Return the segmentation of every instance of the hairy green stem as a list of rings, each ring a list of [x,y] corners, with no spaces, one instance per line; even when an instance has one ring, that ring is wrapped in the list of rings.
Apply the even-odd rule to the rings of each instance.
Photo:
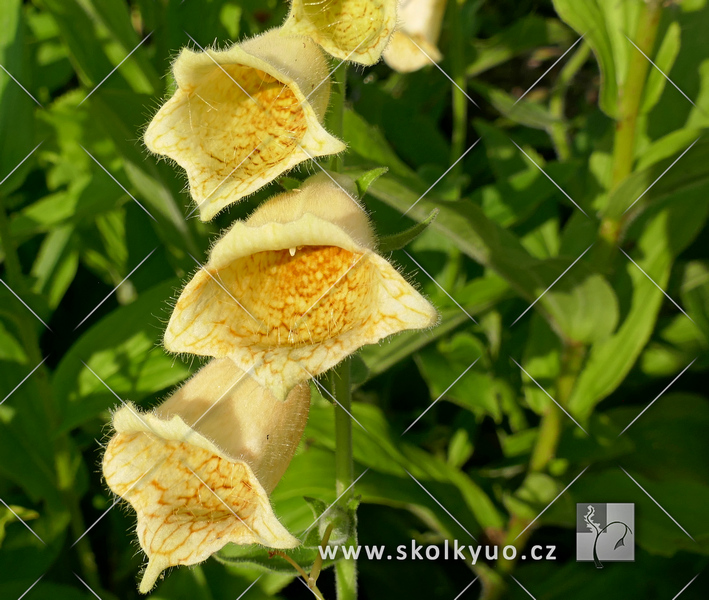
[[[336,443],[335,454],[336,490],[340,506],[346,509],[354,494],[352,487],[354,476],[352,441],[352,420],[348,413],[351,412],[351,373],[350,360],[348,358],[330,372],[330,385],[332,392],[338,403],[335,407],[335,439]],[[338,137],[343,138],[347,67],[343,63],[334,73],[335,94],[331,102],[331,111],[328,117],[328,124],[331,132]],[[357,567],[355,559],[342,559],[335,564],[337,600],[355,600],[357,596]],[[332,158],[330,168],[336,172],[342,172],[344,161],[341,154]]]
[[[351,396],[350,361],[346,358],[333,372],[333,380],[334,394],[339,404],[335,406],[336,464],[336,489],[338,497],[344,493],[351,485],[354,479],[352,448],[352,420],[348,413],[351,412]],[[353,496],[353,491],[351,490],[340,499],[340,503],[344,508]]]
[[[455,0],[450,3],[451,21],[452,26],[451,49],[452,77],[456,85],[452,85],[452,116],[453,122],[452,127],[451,150],[450,160],[452,164],[456,162],[466,149],[467,126],[468,120],[468,99],[461,90],[466,90],[466,80],[463,42],[464,38],[463,25],[461,17],[461,0]],[[461,160],[452,170],[450,175],[452,181],[458,181],[463,167]]]
[[[85,525],[79,503],[79,499],[74,490],[74,465],[72,460],[71,441],[66,434],[55,438],[53,442],[54,464],[57,489],[70,515],[70,519],[72,536],[77,539],[85,533]],[[30,292],[23,275],[21,265],[11,233],[3,198],[0,194],[0,240],[4,254],[7,283],[21,298]],[[46,368],[43,364],[34,372],[33,379],[37,387],[42,410],[47,418],[51,431],[57,431],[60,418],[57,414],[49,374]],[[16,321],[19,335],[31,365],[39,364],[43,359],[34,318],[29,313],[19,312]],[[96,589],[101,589],[95,558],[88,539],[84,537],[75,545],[83,574],[90,586]]]
[[[333,73],[333,93],[331,96],[329,113],[327,118],[328,128],[333,135],[341,139],[343,135],[344,123],[344,115],[346,90],[347,66],[346,63],[339,66]],[[332,157],[330,161],[330,170],[337,172],[341,172],[344,164],[343,154],[339,154]]]
[[[555,122],[550,126],[549,133],[556,150],[559,160],[566,161],[571,157],[571,150],[568,135],[568,127],[565,121],[566,99],[566,94],[570,85],[577,73],[590,56],[590,47],[584,40],[560,72],[550,98],[549,107],[550,114],[555,118]]]
[[[335,438],[336,442],[335,455],[336,490],[340,505],[346,510],[348,504],[355,494],[352,485],[354,478],[354,473],[352,439],[352,418],[347,414],[351,412],[351,393],[350,360],[347,359],[331,372],[331,385],[338,403],[334,408],[335,412]],[[343,559],[335,565],[337,596],[338,600],[354,600],[357,596],[357,568],[355,559]]]
[[[637,133],[637,123],[645,84],[650,64],[643,54],[651,56],[662,12],[662,0],[650,0],[644,4],[639,18],[635,43],[642,52],[631,47],[626,77],[619,90],[618,111],[614,141],[612,178],[610,187],[611,191],[618,187],[632,172],[633,168]],[[622,227],[618,217],[611,216],[603,219],[599,231],[599,235],[605,247],[605,253],[610,254],[617,244]]]

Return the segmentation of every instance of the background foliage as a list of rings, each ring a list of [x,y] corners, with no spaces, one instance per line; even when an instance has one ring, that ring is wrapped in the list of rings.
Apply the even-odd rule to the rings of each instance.
[[[433,66],[411,75],[396,75],[384,65],[349,71],[344,136],[350,148],[344,163],[353,176],[382,165],[390,170],[370,187],[366,200],[379,234],[392,234],[438,210],[437,220],[407,248],[391,255],[441,310],[441,324],[429,332],[402,335],[362,351],[355,365],[355,461],[360,480],[359,541],[364,544],[442,543],[443,539],[499,543],[534,519],[583,469],[588,468],[535,523],[528,543],[558,544],[558,562],[518,563],[513,574],[536,598],[672,598],[707,565],[709,534],[709,405],[704,384],[709,361],[709,143],[702,136],[709,122],[709,10],[704,0],[666,3],[647,52],[680,90],[649,64],[624,36],[642,44],[648,33],[641,0],[470,1],[450,4],[441,39],[442,68],[467,89],[475,107]],[[200,365],[165,353],[158,344],[174,296],[221,229],[282,188],[277,182],[205,225],[194,217],[182,173],[146,154],[140,132],[170,88],[169,62],[185,44],[225,44],[281,23],[288,6],[274,1],[116,0],[4,0],[0,12],[0,226],[3,265],[0,292],[0,522],[0,598],[40,598],[93,598],[78,576],[104,599],[137,597],[135,580],[143,562],[134,540],[132,511],[117,507],[100,479],[99,465],[109,412],[122,397],[149,408]],[[513,565],[467,565],[460,562],[375,562],[360,560],[361,598],[421,597],[454,598],[478,575],[464,597],[478,597],[484,580],[494,592],[524,599],[528,595],[506,573]],[[292,531],[303,531],[314,519],[304,495],[329,503],[335,500],[332,409],[315,388],[315,401],[302,447],[273,497],[276,512]],[[264,574],[256,565],[236,564],[234,549],[195,568],[173,570],[150,598],[234,599],[257,580],[245,598],[311,596],[289,571]],[[575,502],[635,502],[637,531],[636,563],[607,565],[603,572],[574,560]],[[569,411],[589,435],[558,411],[520,366]],[[682,599],[705,597],[706,573],[683,593]],[[690,539],[620,467],[624,468],[694,539]],[[567,273],[517,322],[516,318],[573,263]],[[660,398],[623,434],[618,434],[662,391]],[[439,181],[440,176],[480,137],[479,143]],[[331,596],[332,574],[325,572],[321,590]],[[318,169],[312,165],[290,175],[301,178]],[[438,402],[408,431],[410,424],[442,394]],[[638,118],[628,147],[629,117]],[[623,211],[667,170],[628,212]],[[586,38],[553,64],[584,33]],[[552,67],[529,93],[515,101]]]

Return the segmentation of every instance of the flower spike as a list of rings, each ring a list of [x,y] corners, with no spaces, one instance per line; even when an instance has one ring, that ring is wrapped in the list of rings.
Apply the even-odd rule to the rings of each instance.
[[[293,386],[332,367],[363,345],[374,343],[396,332],[430,327],[437,322],[437,312],[399,273],[389,262],[375,252],[374,236],[367,216],[351,196],[323,173],[306,180],[300,189],[280,194],[259,207],[248,220],[235,223],[213,248],[208,262],[186,286],[176,304],[164,337],[165,347],[171,351],[230,358],[242,369],[251,368],[254,378],[270,389],[276,398],[283,399]]]
[[[330,92],[327,63],[321,49],[308,38],[291,37],[275,29],[222,51],[208,50],[199,53],[184,48],[172,67],[178,90],[159,110],[145,132],[145,143],[152,152],[170,157],[186,170],[192,196],[198,205],[201,220],[209,220],[225,207],[256,191],[289,169],[310,158],[339,153],[345,149],[345,145],[326,131],[321,124],[328,105]]]
[[[177,565],[191,565],[201,562],[228,543],[257,544],[275,548],[292,548],[300,543],[278,521],[270,505],[269,496],[283,474],[301,438],[307,419],[311,390],[306,383],[293,389],[284,403],[280,402],[227,359],[218,359],[209,363],[152,413],[141,413],[130,403],[112,415],[115,434],[108,444],[103,461],[103,471],[107,483],[114,492],[128,501],[136,511],[138,540],[150,560],[139,587],[141,593],[149,592],[164,569]]]

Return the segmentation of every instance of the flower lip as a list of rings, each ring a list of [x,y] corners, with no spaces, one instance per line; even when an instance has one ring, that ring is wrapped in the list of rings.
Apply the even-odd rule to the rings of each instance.
[[[310,40],[284,35],[279,29],[270,31],[223,51],[209,50],[200,53],[185,48],[172,66],[178,89],[154,116],[145,133],[145,143],[152,152],[170,157],[186,170],[192,196],[197,203],[202,220],[208,220],[225,207],[254,192],[297,164],[315,157],[342,152],[346,145],[325,131],[321,123],[327,107],[330,92],[327,65],[321,50]]]
[[[365,65],[372,65],[378,62],[396,24],[396,0],[310,0],[292,0],[291,10],[283,29],[299,35],[310,36],[331,55],[342,60],[348,60]]]
[[[365,344],[374,343],[389,335],[407,329],[424,329],[437,323],[437,312],[386,260],[373,251],[374,237],[367,217],[345,192],[321,175],[306,180],[300,191],[284,193],[263,205],[245,222],[235,224],[213,248],[207,265],[189,282],[177,302],[163,339],[167,350],[214,356],[228,356],[242,368],[253,368],[253,376],[281,400],[294,384],[325,371]]]
[[[300,543],[281,524],[273,513],[268,495],[282,475],[301,437],[307,416],[310,394],[307,383],[294,389],[285,402],[277,401],[227,359],[211,361],[153,413],[140,413],[129,403],[113,415],[114,435],[108,445],[103,461],[103,471],[107,483],[114,492],[128,501],[136,511],[138,540],[150,560],[139,589],[147,594],[165,567],[200,563],[227,543],[248,544],[257,543],[276,548],[292,548]]]

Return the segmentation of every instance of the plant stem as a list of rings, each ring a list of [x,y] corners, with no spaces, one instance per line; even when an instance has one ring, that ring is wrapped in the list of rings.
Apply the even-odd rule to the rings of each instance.
[[[352,452],[352,420],[348,413],[351,409],[350,368],[350,362],[347,358],[333,372],[333,381],[334,395],[340,405],[335,405],[336,467],[336,489],[338,497],[351,485],[354,479],[354,474]],[[354,494],[352,489],[340,499],[340,504],[345,507]]]
[[[574,77],[587,60],[590,54],[590,47],[584,40],[573,54],[561,71],[552,92],[549,104],[549,112],[557,121],[551,125],[549,132],[555,147],[559,160],[566,161],[571,157],[571,150],[568,138],[567,123],[565,122],[566,94]]]
[[[351,487],[354,480],[354,470],[352,444],[352,421],[348,413],[351,412],[351,371],[349,359],[345,359],[340,365],[330,372],[330,385],[332,393],[338,403],[335,407],[335,459],[336,491],[340,506],[347,510],[347,506],[354,495],[354,491]],[[347,67],[344,63],[334,73],[335,93],[331,101],[331,110],[328,121],[329,128],[333,135],[342,138],[344,125],[344,110],[345,104]],[[337,600],[355,600],[357,596],[357,568],[355,559],[342,559],[335,564]],[[344,158],[340,155],[332,158],[330,168],[336,172],[341,172],[344,165]],[[349,487],[349,493],[344,493]]]
[[[637,130],[637,122],[645,84],[650,64],[643,54],[651,56],[662,12],[662,0],[651,0],[644,3],[639,18],[635,43],[642,52],[632,47],[625,80],[619,89],[618,108],[618,118],[615,131],[613,157],[613,167],[610,191],[618,187],[631,173],[633,169]],[[599,236],[608,248],[615,248],[621,231],[620,217],[612,215],[604,218],[599,231]],[[612,211],[614,207],[607,207],[606,212]]]
[[[344,125],[344,115],[346,91],[347,65],[346,63],[339,66],[333,73],[333,92],[330,103],[330,111],[328,115],[328,130],[335,136],[341,139],[343,135]],[[335,172],[341,172],[344,164],[343,154],[331,156],[330,165],[330,169]]]
[[[555,456],[563,427],[562,411],[551,401],[542,419],[530,462],[527,476],[544,471]],[[585,353],[585,346],[567,342],[562,357],[560,374],[557,383],[557,400],[561,406],[565,407],[570,397],[577,378],[581,370]],[[505,536],[504,545],[514,545],[517,549],[518,557],[534,530],[529,526],[530,521],[526,518],[513,513],[510,518]],[[495,571],[502,576],[509,574],[514,570],[517,559],[507,559],[500,555],[496,565]],[[492,580],[483,600],[492,600],[502,597],[504,580]]]
[[[451,157],[450,155],[451,164],[458,160],[465,150],[467,133],[468,111],[468,98],[459,90],[466,89],[466,80],[463,39],[463,25],[461,17],[461,6],[462,0],[453,0],[450,4],[452,30],[451,45],[452,78],[455,83],[452,87],[452,120]],[[461,160],[453,169],[450,175],[452,181],[458,181],[463,166]],[[460,195],[460,185],[455,185],[458,189],[457,195]]]
[[[77,539],[85,533],[85,526],[78,499],[74,490],[74,476],[75,468],[73,463],[71,441],[66,434],[55,438],[53,442],[53,448],[56,485],[64,504],[70,515],[72,536]],[[11,233],[3,198],[0,194],[0,239],[5,256],[7,284],[21,297],[30,291],[23,276],[20,260]],[[57,414],[50,379],[46,368],[43,364],[34,372],[33,379],[38,389],[41,405],[37,407],[46,416],[50,431],[56,431],[59,427],[59,418]],[[16,320],[19,335],[31,364],[40,364],[43,358],[36,327],[29,314],[19,313]],[[91,587],[101,590],[95,558],[88,539],[84,537],[75,545],[84,576]]]
[[[334,407],[335,413],[335,438],[336,442],[335,455],[336,490],[340,506],[346,510],[350,501],[354,496],[354,491],[351,486],[354,480],[354,472],[352,442],[352,420],[348,413],[351,412],[351,393],[350,360],[347,359],[331,372],[331,384],[335,398],[339,404]],[[337,596],[338,600],[354,600],[357,596],[357,568],[355,559],[343,559],[335,564]]]

